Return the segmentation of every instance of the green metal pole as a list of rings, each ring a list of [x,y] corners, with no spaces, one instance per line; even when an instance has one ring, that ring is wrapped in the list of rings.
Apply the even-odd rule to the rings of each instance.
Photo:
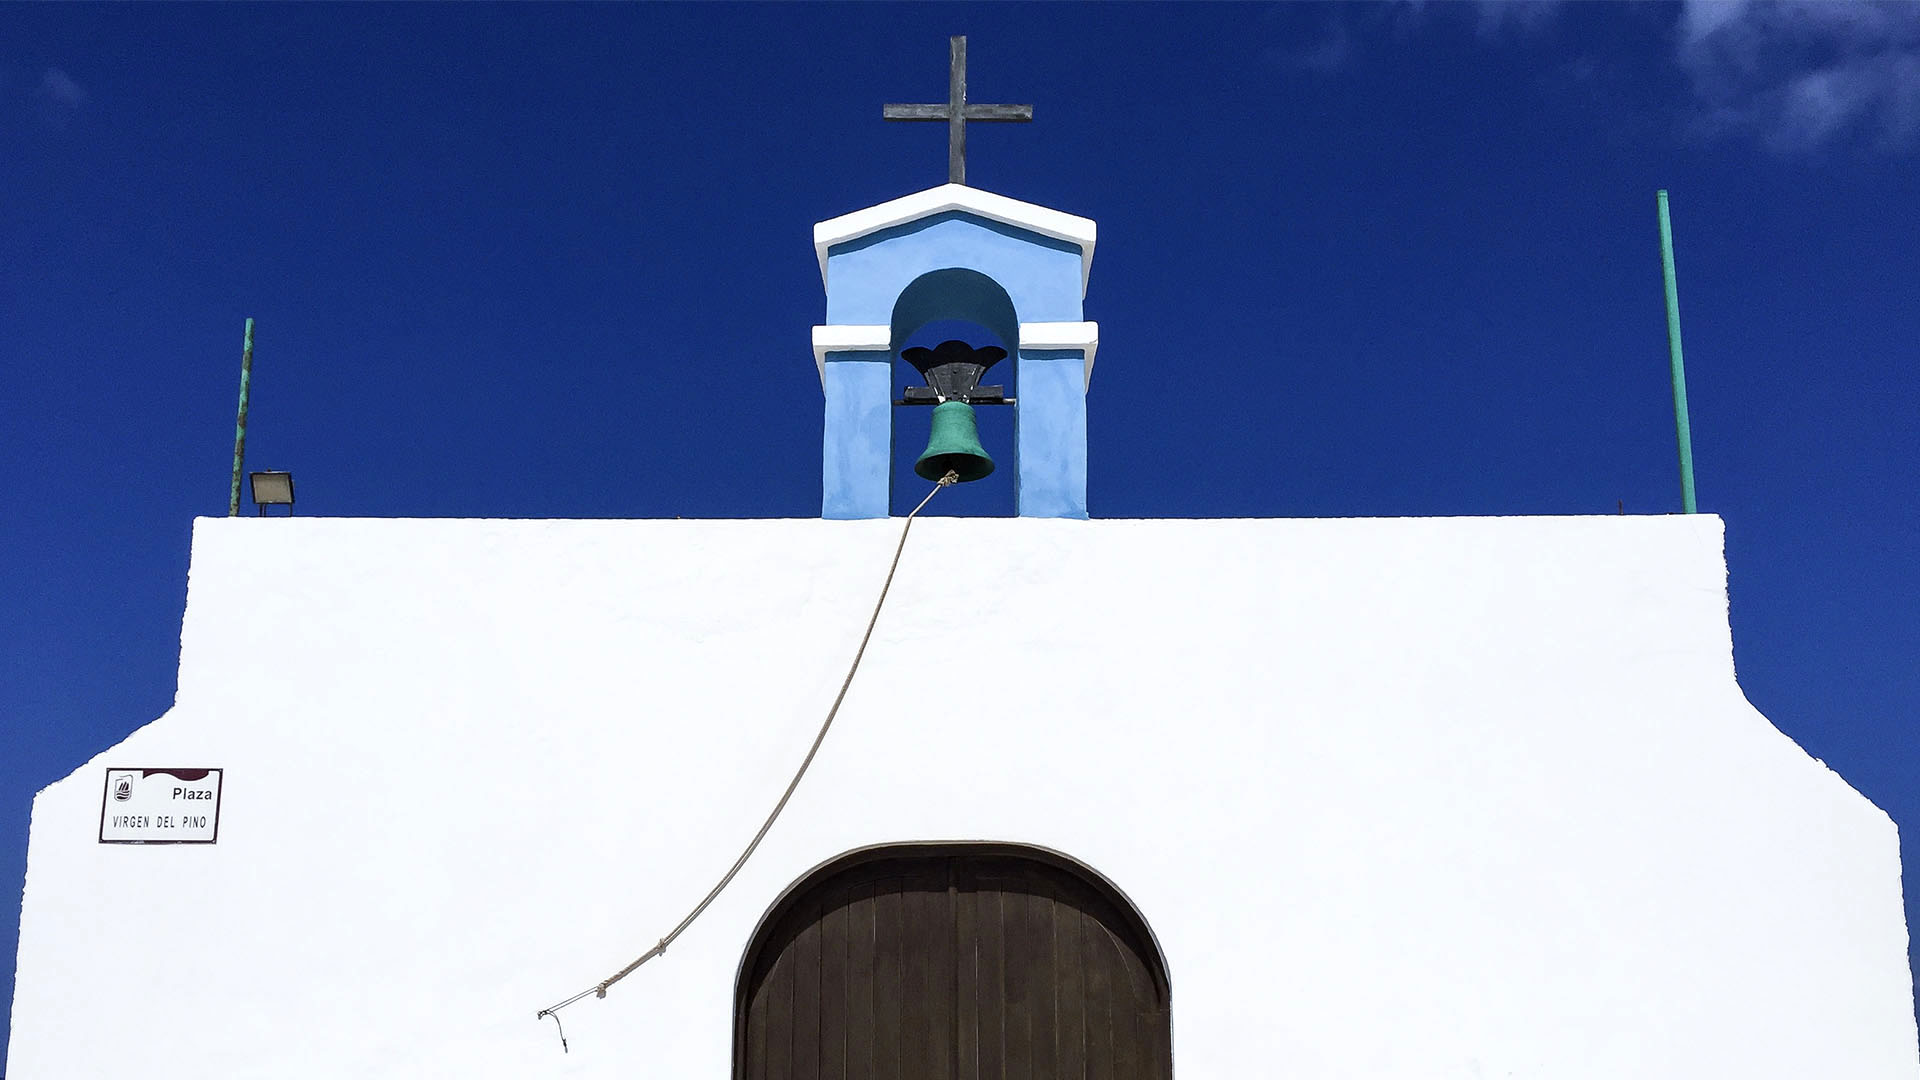
[[[240,383],[238,413],[230,492],[229,517],[239,514],[241,486],[249,399],[250,370],[252,361],[254,320],[248,317],[245,322],[242,367]]]
[[[1657,194],[1672,386],[1684,514],[1697,513],[1692,449],[1687,398],[1668,197],[1666,189],[1660,189]]]

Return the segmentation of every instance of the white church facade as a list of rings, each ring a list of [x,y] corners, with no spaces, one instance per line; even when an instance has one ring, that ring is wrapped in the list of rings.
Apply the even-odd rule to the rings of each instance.
[[[201,519],[195,529],[175,705],[41,794],[34,804],[10,1051],[13,1080],[355,1077],[1008,1080],[1253,1077],[1586,1080],[1920,1080],[1895,824],[1748,704],[1734,678],[1721,524],[1714,516],[1344,520],[1092,520],[1086,507],[1086,409],[1099,333],[1081,309],[1096,237],[1086,219],[953,183],[823,223],[815,231],[828,308],[812,339],[825,399],[820,520],[644,521]],[[863,638],[904,524],[889,516],[896,360],[916,329],[946,319],[976,324],[1004,346],[1018,517],[917,519],[858,670],[809,770],[738,875],[663,953],[598,995],[536,1015],[650,949],[727,873],[807,756]],[[962,573],[992,553],[989,582]]]

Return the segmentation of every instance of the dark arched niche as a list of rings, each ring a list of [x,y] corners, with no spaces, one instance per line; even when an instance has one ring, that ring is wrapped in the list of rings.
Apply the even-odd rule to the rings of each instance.
[[[1010,296],[995,280],[975,270],[955,267],[931,271],[920,276],[907,285],[895,302],[890,321],[891,349],[896,355],[916,331],[931,322],[948,320],[975,323],[995,335],[1010,352],[1019,346],[1019,319]]]
[[[736,984],[734,1080],[1083,1080],[1169,1080],[1171,1073],[1169,989],[1164,962],[1147,924],[1122,893],[1090,868],[1054,851],[1003,844],[943,844],[867,848],[828,861],[791,886],[767,912],[745,952]]]

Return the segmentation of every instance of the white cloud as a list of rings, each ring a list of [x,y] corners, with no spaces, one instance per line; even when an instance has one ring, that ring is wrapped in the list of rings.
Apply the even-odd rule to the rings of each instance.
[[[1540,30],[1553,20],[1558,13],[1561,0],[1477,0],[1475,7],[1477,11],[1477,29],[1482,37],[1495,38],[1509,29],[1524,33]]]
[[[85,90],[61,69],[51,68],[44,73],[38,89],[39,94],[70,110],[77,110],[85,101],[87,96]]]
[[[48,68],[44,73],[35,91],[35,97],[38,101],[42,119],[50,124],[62,125],[76,113],[87,100],[87,93],[83,87],[63,71],[57,68]]]
[[[1329,76],[1347,69],[1362,53],[1362,40],[1352,32],[1356,21],[1371,29],[1385,25],[1401,35],[1431,23],[1432,16],[1472,13],[1477,36],[1491,42],[1511,34],[1524,37],[1550,25],[1565,0],[1475,0],[1471,3],[1429,4],[1428,0],[1395,0],[1381,5],[1346,3],[1335,5],[1320,34],[1303,50],[1269,49],[1267,57],[1291,68]]]
[[[1680,107],[1695,130],[1710,135],[1756,139],[1779,153],[1804,153],[1853,142],[1895,152],[1920,146],[1920,0],[1681,0],[1671,60],[1687,79],[1691,91]],[[1386,8],[1403,27],[1419,27],[1433,14],[1472,13],[1479,36],[1488,43],[1534,40],[1551,28],[1567,6],[1562,0],[1475,0],[1471,5],[1402,0]],[[1343,7],[1312,49],[1286,58],[1297,68],[1327,74],[1343,69],[1363,45],[1347,29],[1353,7]],[[1601,61],[1580,55],[1568,69],[1576,79],[1590,79]]]
[[[1337,72],[1347,65],[1353,54],[1353,43],[1351,34],[1344,22],[1336,19],[1329,23],[1324,33],[1310,50],[1286,58],[1290,65],[1300,69],[1326,74]]]
[[[1752,134],[1778,152],[1810,152],[1858,136],[1886,150],[1908,149],[1920,132],[1920,3],[1836,2],[1832,0],[1687,0],[1680,19],[1677,61],[1692,83],[1701,127],[1712,134]]]

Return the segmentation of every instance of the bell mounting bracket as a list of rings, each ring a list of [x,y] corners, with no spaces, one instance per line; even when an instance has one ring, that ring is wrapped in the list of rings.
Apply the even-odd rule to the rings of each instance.
[[[960,340],[949,340],[932,349],[913,347],[902,350],[901,356],[924,376],[928,385],[903,388],[903,396],[894,405],[935,405],[949,400],[972,404],[1015,404],[1015,399],[1007,397],[1003,385],[981,386],[979,381],[989,367],[1007,356],[1006,351],[996,346],[973,347]]]

